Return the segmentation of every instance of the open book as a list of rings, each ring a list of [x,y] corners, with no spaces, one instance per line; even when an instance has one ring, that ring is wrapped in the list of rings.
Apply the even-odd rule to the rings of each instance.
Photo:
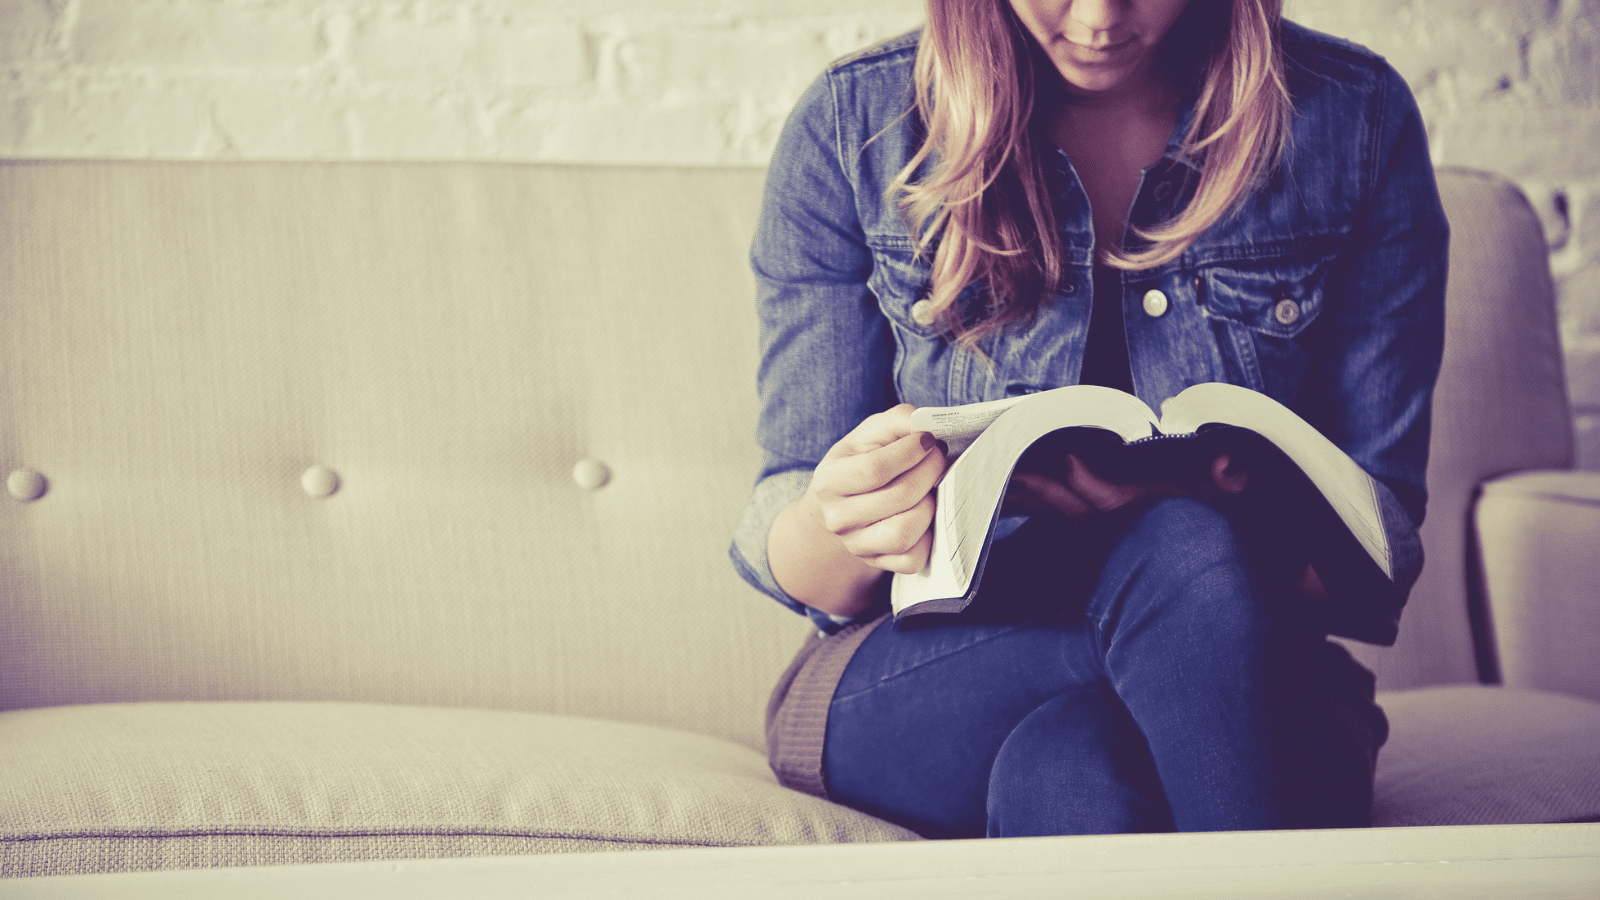
[[[1119,480],[1183,479],[1185,471],[1203,477],[1212,453],[1256,446],[1249,490],[1283,499],[1306,537],[1319,575],[1328,580],[1323,568],[1337,568],[1339,580],[1360,585],[1363,591],[1398,592],[1400,603],[1417,567],[1409,521],[1396,523],[1392,495],[1340,449],[1292,411],[1263,394],[1230,384],[1206,383],[1190,387],[1164,403],[1159,416],[1137,397],[1111,388],[1080,385],[968,406],[917,409],[912,424],[946,443],[952,461],[937,489],[933,544],[929,564],[919,574],[894,576],[890,597],[894,613],[959,611],[974,598],[1011,476],[1032,446],[1064,437],[1077,442],[1066,445],[1097,473]],[[1397,548],[1390,537],[1395,530],[1406,530]]]

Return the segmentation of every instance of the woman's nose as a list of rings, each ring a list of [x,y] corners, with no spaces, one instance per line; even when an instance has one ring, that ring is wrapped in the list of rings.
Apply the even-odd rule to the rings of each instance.
[[[1097,49],[1114,44],[1113,29],[1119,24],[1120,18],[1118,7],[1122,5],[1118,0],[1072,0],[1068,13],[1068,23],[1076,33],[1066,35],[1071,41]]]

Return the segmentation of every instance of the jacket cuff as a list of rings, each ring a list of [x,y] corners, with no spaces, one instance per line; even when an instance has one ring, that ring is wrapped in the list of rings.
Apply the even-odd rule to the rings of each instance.
[[[863,617],[838,617],[811,607],[792,598],[779,586],[771,572],[766,551],[769,532],[778,514],[804,494],[808,488],[812,473],[809,469],[794,469],[775,473],[760,480],[753,490],[729,550],[730,557],[737,571],[749,584],[795,612],[807,616],[825,634],[833,634]]]

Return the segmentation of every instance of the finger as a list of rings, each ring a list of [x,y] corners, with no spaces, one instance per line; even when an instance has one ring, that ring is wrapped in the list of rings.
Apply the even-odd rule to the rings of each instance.
[[[1007,485],[1002,502],[1002,515],[1029,514],[1036,514],[1050,511],[1050,507],[1043,503],[1029,488],[1014,477]]]
[[[870,562],[879,557],[901,556],[913,552],[916,545],[931,533],[935,503],[934,497],[930,494],[909,509],[839,535],[841,541],[847,551]]]
[[[1096,511],[1108,511],[1119,507],[1134,499],[1138,493],[1137,489],[1131,486],[1108,481],[1096,475],[1077,456],[1069,454],[1067,460],[1069,467],[1068,486]]]
[[[1236,494],[1244,490],[1248,483],[1250,473],[1241,465],[1237,465],[1229,454],[1219,454],[1213,459],[1210,472],[1212,480],[1216,487],[1225,493]]]
[[[832,447],[825,458],[836,456],[843,457],[854,456],[884,447],[912,433],[911,415],[917,407],[903,403],[884,411],[867,417]]]
[[[859,528],[904,512],[914,507],[932,492],[937,485],[946,467],[943,450],[931,449],[913,467],[897,476],[887,484],[878,489],[850,495],[829,497],[823,505],[823,519],[825,527],[836,534]]]
[[[1018,472],[1012,478],[1030,497],[1032,502],[1041,504],[1068,517],[1077,517],[1092,513],[1097,510],[1082,496],[1068,486],[1051,478],[1036,473]]]
[[[932,435],[926,432],[916,432],[902,437],[884,446],[855,455],[828,460],[825,489],[841,497],[867,493],[882,490],[916,468],[937,452],[937,444]],[[938,452],[941,468],[943,456]]]
[[[920,572],[927,566],[931,552],[933,537],[933,533],[930,528],[911,549],[904,553],[878,556],[865,560],[871,565],[882,570],[908,575]]]

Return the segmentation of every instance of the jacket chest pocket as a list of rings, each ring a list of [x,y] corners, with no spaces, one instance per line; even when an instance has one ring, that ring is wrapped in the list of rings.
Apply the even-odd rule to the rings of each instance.
[[[894,326],[898,335],[919,339],[937,339],[941,337],[936,321],[931,317],[931,305],[926,299],[929,288],[930,272],[927,263],[916,258],[914,248],[908,240],[896,238],[890,239],[869,239],[872,251],[873,266],[868,285],[884,314]]]
[[[868,287],[891,326],[895,341],[894,382],[899,399],[920,406],[944,406],[972,402],[972,391],[968,383],[974,375],[970,354],[955,347],[940,328],[928,300],[930,268],[926,260],[919,260],[909,239],[898,237],[868,237],[874,263]],[[957,302],[965,299],[976,290],[970,287]]]
[[[1199,268],[1195,279],[1200,302],[1222,348],[1232,379],[1289,405],[1296,398],[1309,364],[1309,336],[1328,299],[1326,287],[1335,256],[1330,253],[1240,262],[1225,262]]]

